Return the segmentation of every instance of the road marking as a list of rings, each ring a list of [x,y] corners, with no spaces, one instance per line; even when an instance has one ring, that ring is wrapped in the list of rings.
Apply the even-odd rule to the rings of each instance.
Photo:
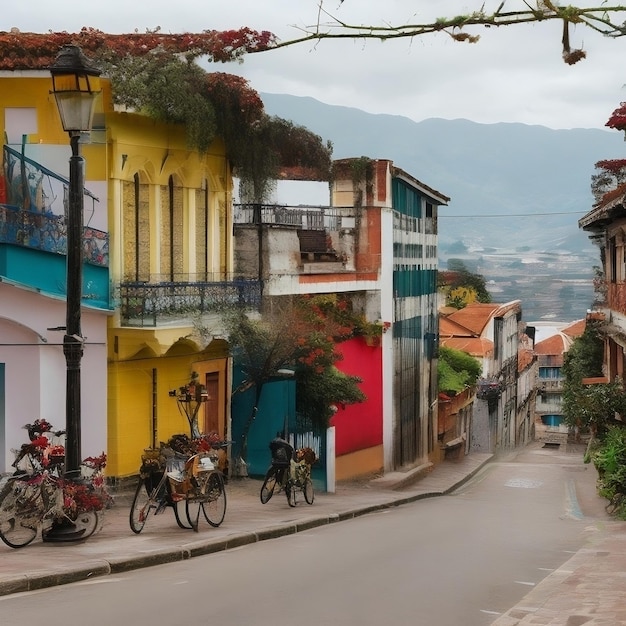
[[[566,517],[578,520],[580,520],[584,517],[579,505],[577,498],[575,484],[573,480],[569,479],[566,484]]]
[[[540,487],[543,483],[543,481],[536,480],[523,478],[512,478],[505,482],[505,486],[509,487],[522,488],[535,488]]]
[[[529,586],[535,586],[536,583],[532,582],[524,581],[517,581],[516,579],[515,583],[518,584]]]
[[[481,614],[482,613],[493,615],[501,615],[501,613],[496,611],[484,610],[480,610]]]

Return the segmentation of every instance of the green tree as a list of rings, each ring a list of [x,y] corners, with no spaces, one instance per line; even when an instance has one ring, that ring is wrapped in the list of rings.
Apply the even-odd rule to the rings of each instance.
[[[438,372],[438,390],[441,392],[453,392],[458,393],[462,391],[466,388],[474,385],[481,374],[482,369],[479,361],[473,357],[464,352],[443,346],[439,347]]]
[[[165,122],[184,125],[189,146],[205,153],[216,136],[223,138],[227,154],[236,174],[241,179],[244,202],[260,203],[266,201],[281,168],[298,168],[305,171],[309,179],[330,180],[332,145],[304,127],[275,116],[268,116],[264,111],[262,100],[256,91],[241,77],[221,72],[207,73],[195,63],[163,50],[139,57],[129,54],[122,57],[106,47],[99,51],[96,60],[111,80],[114,102]]]
[[[272,308],[266,311],[260,319],[252,320],[242,311],[235,311],[225,316],[225,323],[232,351],[243,371],[245,378],[233,393],[238,393],[251,389],[255,392],[253,406],[244,426],[240,451],[240,461],[246,462],[249,430],[257,416],[259,404],[264,385],[280,376],[279,369],[290,368],[294,369],[296,381],[296,410],[311,419],[313,423],[325,427],[334,413],[334,407],[340,404],[350,404],[364,401],[366,397],[359,387],[360,378],[342,373],[335,365],[342,357],[336,350],[336,344],[355,336],[354,326],[348,320],[359,318],[354,316],[347,317],[345,311],[336,306],[331,309],[338,312],[336,317],[324,303],[337,296],[316,296],[311,298],[298,298],[291,302],[280,303],[272,302]]]
[[[464,262],[459,259],[448,259],[448,272],[440,272],[440,287],[443,287],[447,295],[446,305],[458,308],[462,308],[472,301],[477,301],[483,303],[489,303],[492,301],[491,296],[487,289],[485,280],[482,275],[470,272]]]
[[[590,432],[594,436],[602,437],[610,424],[615,423],[615,415],[626,413],[626,397],[620,381],[589,385],[582,382],[584,378],[602,377],[603,357],[603,347],[602,327],[600,323],[589,321],[583,334],[575,339],[565,356],[562,371],[564,382],[563,402],[562,407],[565,423],[584,432]]]

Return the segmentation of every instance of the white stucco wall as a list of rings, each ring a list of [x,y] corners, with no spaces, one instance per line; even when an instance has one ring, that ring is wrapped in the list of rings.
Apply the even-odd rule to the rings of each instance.
[[[0,443],[0,471],[9,471],[14,456],[11,450],[19,448],[28,438],[23,426],[39,418],[47,419],[57,429],[65,429],[66,362],[63,353],[63,331],[50,331],[46,329],[65,325],[65,303],[16,286],[0,283],[0,363],[4,363],[4,410],[0,412]],[[106,314],[88,309],[82,309],[82,333],[86,340],[81,364],[82,456],[96,455],[106,450],[107,438],[107,394]]]

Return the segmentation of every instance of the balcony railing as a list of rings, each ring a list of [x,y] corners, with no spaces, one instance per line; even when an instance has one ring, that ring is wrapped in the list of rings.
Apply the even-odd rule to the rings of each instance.
[[[6,243],[62,255],[67,255],[67,231],[64,217],[51,214],[44,214],[34,211],[26,211],[10,205],[0,204],[0,243]],[[83,257],[85,261],[98,266],[109,267],[108,233],[91,228],[83,228]]]
[[[167,324],[182,319],[187,320],[195,314],[218,312],[234,308],[258,309],[261,301],[261,284],[257,279],[235,278],[229,279],[218,279],[214,281],[184,281],[151,283],[143,282],[122,282],[119,287],[119,294],[121,321],[122,326],[156,327],[161,324]]]
[[[236,204],[233,208],[235,224],[273,224],[279,226],[291,226],[306,230],[317,230],[338,231],[342,229],[355,227],[355,215],[353,207],[329,207],[295,206],[258,204]]]

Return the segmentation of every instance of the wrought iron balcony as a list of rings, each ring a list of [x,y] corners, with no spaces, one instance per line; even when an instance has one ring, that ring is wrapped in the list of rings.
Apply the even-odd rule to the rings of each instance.
[[[317,230],[336,231],[355,227],[355,209],[351,207],[292,206],[284,205],[256,204],[235,204],[233,208],[233,218],[235,224],[260,224],[282,226],[290,226],[306,230]]]
[[[186,320],[195,315],[205,313],[216,313],[233,308],[258,309],[261,301],[261,284],[259,280],[239,277],[226,277],[220,275],[214,280],[186,280],[150,282],[121,282],[119,288],[119,295],[121,322],[122,326],[154,327],[173,323],[181,319]]]
[[[63,216],[24,210],[12,205],[0,204],[0,243],[11,244],[51,253],[65,255],[67,254],[66,222]],[[83,228],[83,261],[102,267],[108,267],[109,261],[109,253],[108,248],[109,242],[108,233],[92,228]]]

